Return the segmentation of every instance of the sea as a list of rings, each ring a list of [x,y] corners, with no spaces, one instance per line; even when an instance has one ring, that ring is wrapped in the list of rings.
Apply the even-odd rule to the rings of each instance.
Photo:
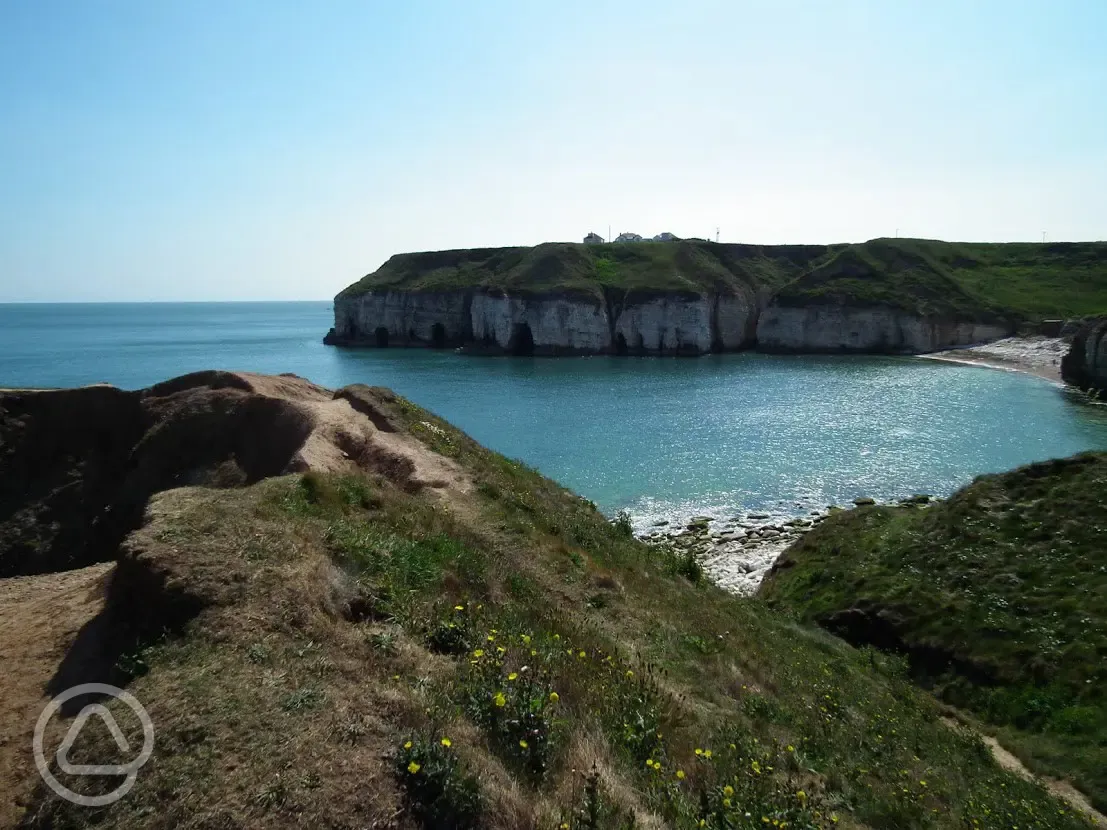
[[[885,501],[920,493],[945,496],[980,475],[1006,470],[1033,461],[1107,447],[1107,410],[1057,384],[1024,374],[908,357],[782,356],[744,353],[685,358],[563,358],[481,357],[424,349],[349,349],[324,346],[321,339],[332,323],[331,302],[243,303],[49,304],[0,305],[0,387],[51,388],[107,382],[130,390],[195,370],[218,369],[297,374],[330,388],[355,383],[387,386],[457,425],[483,444],[524,462],[597,503],[608,514],[627,509],[640,529],[662,519],[679,521],[694,515],[728,516],[751,512],[792,515],[865,496]]]

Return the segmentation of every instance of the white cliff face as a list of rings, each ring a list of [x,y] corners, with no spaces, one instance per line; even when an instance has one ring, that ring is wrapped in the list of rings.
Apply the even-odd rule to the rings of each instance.
[[[802,308],[771,306],[763,311],[757,324],[757,341],[760,349],[786,351],[850,351],[874,353],[921,353],[997,340],[1011,333],[1006,326],[980,323],[935,321],[888,309],[854,308],[835,306],[813,306]]]
[[[713,343],[711,301],[706,298],[683,299],[677,298],[657,298],[644,303],[625,307],[615,322],[616,341],[620,335],[624,338],[626,349],[632,352],[671,353],[676,351],[702,353],[709,351]]]
[[[514,297],[497,297],[476,293],[472,298],[470,315],[472,339],[493,344],[503,349],[515,349],[523,326],[528,327],[534,349],[539,352],[562,350],[594,353],[608,351],[611,339],[606,310],[602,305],[564,298],[541,299]]]
[[[461,343],[467,339],[471,330],[465,292],[419,293],[386,291],[367,294],[352,299],[338,298],[335,302],[335,333],[341,341],[370,344],[377,342],[378,329],[387,330],[387,341],[381,345],[432,344],[439,340],[440,345]]]
[[[735,350],[752,344],[756,336],[756,328],[759,312],[764,303],[759,301],[751,294],[747,295],[731,296],[719,296],[717,300],[716,317],[716,328],[720,344],[725,350]]]
[[[937,321],[887,309],[816,306],[801,308],[773,306],[761,310],[764,299],[752,293],[725,296],[665,295],[622,306],[610,306],[594,298],[498,296],[472,291],[425,293],[382,291],[335,300],[335,331],[328,341],[356,345],[445,345],[482,344],[501,351],[546,354],[638,353],[643,354],[703,354],[716,348],[735,350],[750,345],[754,339],[765,350],[806,352],[921,353],[986,342],[1011,334],[1003,325]]]
[[[632,353],[707,353],[717,344],[734,350],[753,341],[758,303],[754,296],[682,297],[661,297],[610,310],[605,303],[581,298],[498,296],[477,292],[421,293],[383,291],[336,300],[334,342],[356,345],[455,345],[465,343],[483,344],[511,352],[529,342],[535,353],[606,353],[628,351]]]

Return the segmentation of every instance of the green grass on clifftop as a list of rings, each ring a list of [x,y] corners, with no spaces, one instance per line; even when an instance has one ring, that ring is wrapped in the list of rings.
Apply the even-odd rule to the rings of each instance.
[[[960,243],[906,239],[879,239],[844,248],[781,290],[779,301],[786,305],[838,303],[886,306],[924,315],[946,315],[983,320],[1013,317],[1028,320],[1088,315],[1107,308],[1107,243],[1004,244]]]
[[[690,240],[677,242],[588,245],[568,243],[549,243],[530,248],[475,249],[395,255],[376,271],[346,289],[342,295],[351,296],[382,288],[416,291],[434,291],[476,288],[507,291],[518,294],[565,294],[602,298],[605,291],[650,293],[669,292],[700,294],[716,290],[731,291],[763,285],[776,286],[799,275],[810,263],[827,254],[822,246],[790,246],[770,247],[714,244]]]
[[[403,400],[395,400],[390,442],[410,440],[466,472],[467,486],[413,490],[380,475],[337,477],[313,473],[272,479],[242,490],[179,489],[155,497],[148,524],[126,543],[125,561],[139,562],[202,609],[183,632],[152,645],[129,661],[145,670],[129,685],[158,726],[158,750],[125,800],[92,811],[43,793],[29,826],[80,828],[398,827],[587,828],[898,828],[1073,829],[1088,827],[1069,807],[996,765],[980,738],[942,723],[936,703],[908,682],[902,661],[842,641],[705,583],[676,556],[645,546],[589,503],[519,463],[488,451],[448,424]],[[111,738],[84,731],[77,757],[98,757]]]
[[[1005,474],[982,477],[946,502],[927,509],[865,508],[835,516],[790,549],[761,593],[774,606],[792,607],[803,619],[823,622],[856,642],[874,642],[911,653],[915,674],[949,701],[1004,729],[1002,739],[1040,771],[1069,778],[1103,810],[1107,805],[1107,498],[1107,455],[1089,454],[1033,465]]]

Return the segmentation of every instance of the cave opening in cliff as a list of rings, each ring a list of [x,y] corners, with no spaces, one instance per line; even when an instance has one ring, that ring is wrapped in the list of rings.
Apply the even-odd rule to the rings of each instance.
[[[445,348],[447,344],[446,331],[443,323],[435,323],[432,327],[431,338],[432,347],[438,349]]]
[[[377,347],[382,348],[388,347],[389,343],[389,333],[387,328],[383,326],[375,328],[375,342]]]
[[[618,355],[626,355],[628,352],[628,345],[624,334],[620,332],[616,335],[615,346],[615,353]]]
[[[515,356],[529,356],[534,354],[534,342],[532,332],[528,323],[519,323],[515,325],[509,344],[509,353]]]

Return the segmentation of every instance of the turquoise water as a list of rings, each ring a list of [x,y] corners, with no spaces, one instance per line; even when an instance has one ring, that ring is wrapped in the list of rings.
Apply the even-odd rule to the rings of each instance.
[[[0,306],[0,386],[69,386],[102,381],[132,389],[193,370],[213,368],[296,373],[331,387],[356,382],[389,386],[461,427],[484,444],[523,460],[611,511],[628,507],[639,522],[699,513],[732,514],[742,509],[789,513],[869,495],[882,500],[922,492],[945,495],[980,474],[1088,449],[1107,449],[1107,408],[1091,406],[1054,384],[1020,374],[907,358],[798,357],[739,354],[697,358],[477,358],[425,350],[345,350],[322,346],[320,339],[331,323],[331,303],[290,303]]]

